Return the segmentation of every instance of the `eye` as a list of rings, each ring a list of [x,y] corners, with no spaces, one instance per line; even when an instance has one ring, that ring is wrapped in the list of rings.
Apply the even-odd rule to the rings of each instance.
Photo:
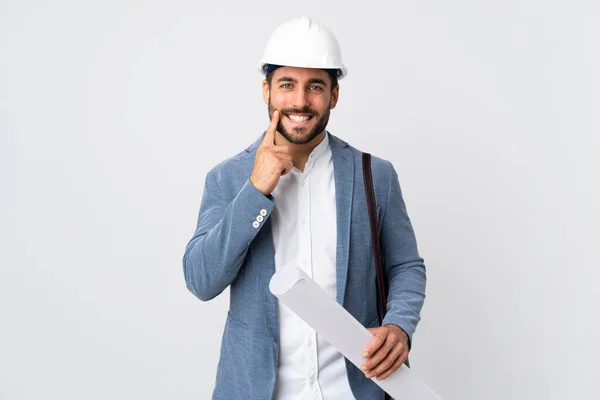
[[[281,85],[280,88],[286,89],[290,89],[292,86],[293,85],[289,83],[285,83]]]
[[[318,91],[322,91],[324,89],[321,86],[313,85],[309,87],[312,90]]]

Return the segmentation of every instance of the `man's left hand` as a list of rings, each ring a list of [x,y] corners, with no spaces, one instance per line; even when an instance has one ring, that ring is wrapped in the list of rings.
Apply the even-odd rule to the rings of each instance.
[[[399,327],[393,324],[389,324],[384,326],[375,328],[367,328],[375,336],[361,355],[367,359],[360,368],[369,379],[375,376],[379,381],[385,379],[398,369],[404,362],[408,356],[408,337],[404,331]]]

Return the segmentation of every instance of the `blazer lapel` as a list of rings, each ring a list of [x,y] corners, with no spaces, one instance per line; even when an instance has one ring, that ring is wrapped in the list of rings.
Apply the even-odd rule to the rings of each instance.
[[[334,171],[336,206],[337,239],[336,248],[336,284],[337,288],[336,299],[340,305],[344,305],[348,271],[348,264],[350,240],[350,232],[354,183],[354,157],[346,142],[329,133],[330,142]]]

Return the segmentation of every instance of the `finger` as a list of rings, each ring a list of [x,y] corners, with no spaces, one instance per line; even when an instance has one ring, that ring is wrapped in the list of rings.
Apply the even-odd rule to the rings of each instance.
[[[394,345],[390,340],[386,340],[382,346],[360,367],[366,373],[370,375],[369,378],[374,375],[373,371],[374,371],[378,368],[380,363],[384,361],[388,356],[391,351],[394,347]],[[390,366],[387,364],[386,369]]]
[[[374,367],[367,371],[367,374],[369,378],[373,376],[378,376],[384,372],[391,367],[398,358],[401,357],[405,350],[403,344],[397,344],[391,348],[388,354]]]
[[[396,360],[391,367],[379,375],[377,376],[377,380],[382,380],[387,378],[401,367],[406,357],[402,356],[401,356],[396,359]]]
[[[293,167],[293,163],[290,159],[289,161],[285,162],[284,169],[281,174],[283,176],[289,173],[290,171]]]
[[[270,150],[279,154],[279,153],[284,154],[289,154],[290,152],[290,150],[288,146],[284,145],[275,145],[271,147],[270,146]]]
[[[368,328],[369,332],[373,334],[374,336],[370,343],[365,349],[362,354],[363,358],[368,358],[375,353],[384,342],[388,332],[380,327],[378,328]]]
[[[275,158],[275,159],[283,162],[287,162],[288,161],[293,162],[293,159],[291,155],[284,153],[280,153],[272,152],[270,155],[270,156]]]
[[[286,174],[292,169],[293,165],[293,159],[291,155],[283,153],[279,153],[269,152],[269,156],[272,160],[273,164],[272,165],[274,169],[276,169],[282,173],[282,175]]]
[[[264,137],[262,143],[261,141],[261,146],[268,145],[274,145],[275,139],[274,141],[276,129],[279,121],[279,111],[275,110],[271,118],[271,121],[267,129]]]

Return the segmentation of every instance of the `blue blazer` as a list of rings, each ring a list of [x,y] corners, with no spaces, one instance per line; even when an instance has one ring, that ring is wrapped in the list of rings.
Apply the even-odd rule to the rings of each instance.
[[[253,169],[256,151],[265,133],[242,152],[218,164],[207,174],[195,233],[187,245],[183,259],[184,274],[187,287],[201,301],[209,301],[230,286],[230,305],[224,329],[213,397],[217,400],[272,400],[275,387],[279,353],[278,308],[277,298],[270,293],[268,286],[275,269],[270,216],[278,200],[271,195],[265,197],[248,181]],[[328,132],[334,170],[336,205],[337,236],[336,255],[337,301],[367,328],[378,326],[375,276],[376,272],[362,171],[362,157],[360,151]],[[402,196],[397,174],[390,162],[373,156],[371,162],[383,260],[389,281],[387,312],[382,325],[395,324],[402,328],[411,340],[417,326],[425,297],[426,277],[425,265],[418,252],[415,237]],[[350,387],[357,399],[384,399],[384,392],[361,371],[346,359],[346,369]],[[265,214],[263,222],[258,225],[254,224],[258,214]]]

